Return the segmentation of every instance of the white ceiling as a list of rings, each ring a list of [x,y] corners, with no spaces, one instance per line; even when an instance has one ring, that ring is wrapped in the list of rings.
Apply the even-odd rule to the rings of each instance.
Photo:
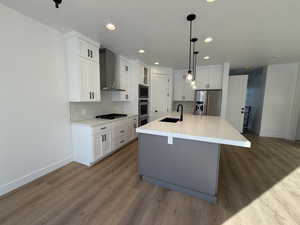
[[[194,36],[202,40],[209,36],[214,38],[213,43],[206,44],[199,42],[197,46],[200,52],[199,64],[215,64],[230,62],[233,68],[258,66],[273,63],[280,63],[300,61],[300,0],[217,0],[209,5],[205,0],[153,0],[149,1],[139,0],[64,0],[60,9],[56,9],[52,0],[0,0],[5,5],[51,26],[64,31],[74,29],[98,41],[115,52],[131,58],[140,59],[150,64],[159,61],[160,65],[178,68],[185,68],[187,63],[188,47],[188,24],[185,18],[188,13],[195,13],[197,17],[194,28]],[[113,32],[107,31],[103,26],[109,22],[116,24],[118,29]],[[202,58],[207,55],[211,56],[212,60],[205,62]],[[147,52],[143,55],[138,53],[138,49],[143,49]]]

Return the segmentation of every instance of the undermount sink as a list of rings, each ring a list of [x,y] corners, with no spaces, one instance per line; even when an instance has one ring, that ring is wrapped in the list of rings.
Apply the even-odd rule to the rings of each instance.
[[[167,117],[159,121],[162,122],[176,123],[180,120],[177,118],[173,118]]]

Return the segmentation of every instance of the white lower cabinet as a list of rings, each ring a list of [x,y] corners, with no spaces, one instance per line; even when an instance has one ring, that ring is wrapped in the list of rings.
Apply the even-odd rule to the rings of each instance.
[[[111,146],[111,132],[112,131],[108,130],[107,131],[100,133],[94,136],[94,144],[95,142],[94,148],[95,156],[95,160],[99,160],[100,159],[104,156],[110,153],[112,149]]]
[[[76,123],[72,125],[72,138],[74,154],[74,161],[75,161],[88,166],[91,166],[102,159],[109,155],[137,137],[135,129],[137,128],[138,120],[136,116],[134,117],[130,117],[117,121],[113,121],[109,124],[96,126],[93,127],[89,126],[85,126]]]

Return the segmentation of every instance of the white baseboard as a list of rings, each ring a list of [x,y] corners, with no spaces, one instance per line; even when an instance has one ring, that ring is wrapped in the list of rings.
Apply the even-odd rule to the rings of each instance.
[[[46,167],[39,169],[28,174],[22,177],[16,179],[6,184],[0,186],[0,196],[5,194],[13,190],[30,182],[51,172],[64,166],[73,161],[73,157],[71,156],[70,156],[69,157],[63,160],[52,164]]]

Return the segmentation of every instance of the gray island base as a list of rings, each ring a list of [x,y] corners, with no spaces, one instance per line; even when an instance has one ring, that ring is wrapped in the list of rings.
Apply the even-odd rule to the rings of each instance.
[[[139,172],[145,181],[173,190],[185,193],[189,195],[203,199],[213,203],[217,201],[220,153],[220,144],[175,138],[173,138],[173,144],[168,144],[168,137],[163,136],[139,133]]]

